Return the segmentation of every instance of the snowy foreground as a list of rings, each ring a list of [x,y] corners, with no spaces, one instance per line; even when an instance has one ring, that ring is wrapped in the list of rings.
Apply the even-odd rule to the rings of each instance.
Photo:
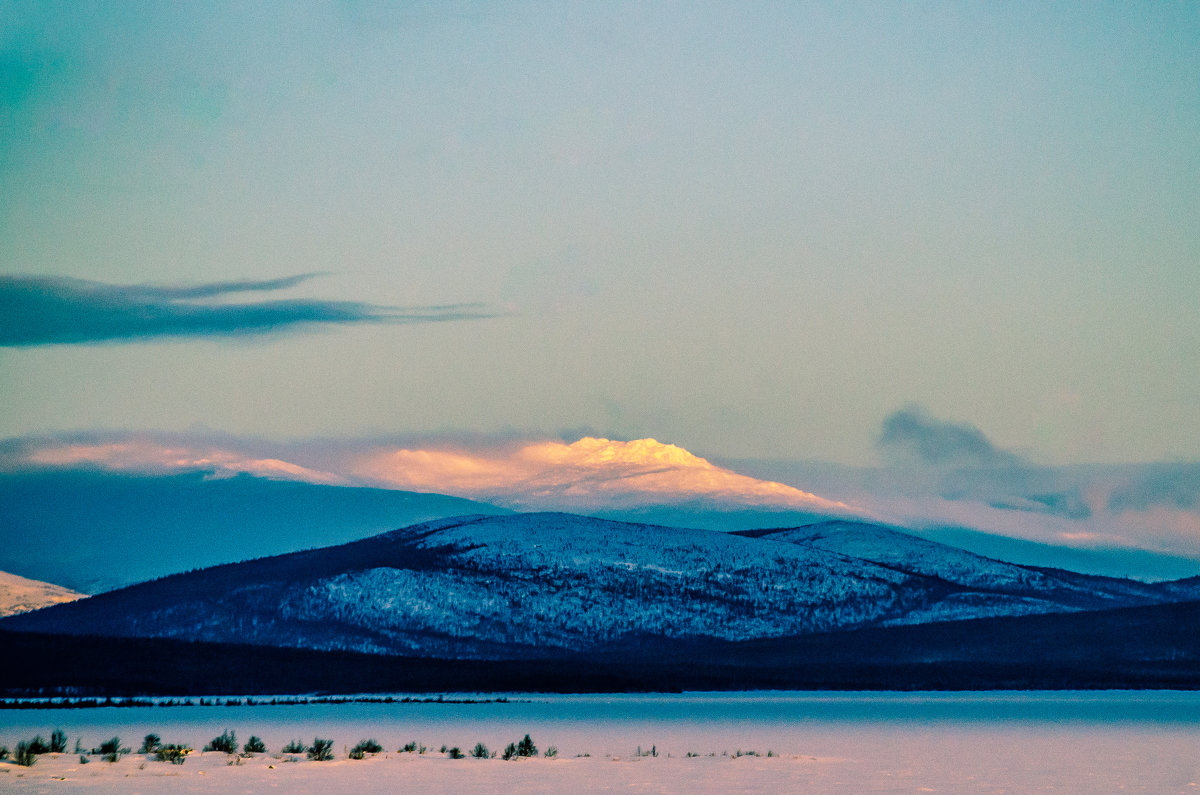
[[[278,754],[257,755],[234,764],[223,752],[195,753],[180,767],[133,754],[110,764],[97,759],[81,766],[75,754],[44,755],[31,769],[0,762],[0,791],[16,793],[256,793],[411,792],[434,793],[589,793],[612,792],[681,793],[876,793],[1017,793],[1200,792],[1196,734],[1078,736],[1073,733],[1035,737],[969,735],[960,739],[917,731],[885,744],[870,736],[865,743],[846,743],[844,756],[755,756],[537,758],[509,761],[448,758],[440,754],[381,754],[358,761],[344,757],[325,762],[295,761]]]
[[[511,694],[511,700],[484,702],[365,703],[237,706],[170,706],[67,709],[11,709],[0,711],[0,744],[14,750],[15,743],[62,728],[69,747],[91,748],[115,735],[134,748],[149,731],[198,749],[225,730],[236,730],[239,744],[257,734],[271,752],[239,760],[220,752],[194,752],[178,767],[133,753],[112,764],[97,757],[82,765],[78,753],[42,755],[29,769],[0,761],[0,793],[341,793],[429,792],[434,793],[865,793],[1200,793],[1200,692],[1097,691],[1091,692],[899,693],[728,693],[552,695]],[[559,756],[515,760],[451,758],[437,751],[443,743],[469,751],[478,741],[497,751],[529,732],[541,752],[557,745]],[[291,740],[331,737],[335,759],[321,762],[277,752]],[[347,758],[348,749],[363,738],[375,738],[387,751],[358,761]],[[425,755],[396,751],[413,740],[429,747]]]

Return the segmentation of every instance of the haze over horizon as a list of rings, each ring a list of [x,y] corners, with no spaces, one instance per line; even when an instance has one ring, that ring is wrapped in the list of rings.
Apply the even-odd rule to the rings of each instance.
[[[7,472],[79,444],[91,452],[53,465],[164,466],[164,448],[191,467],[335,484],[359,483],[563,507],[667,493],[819,506],[916,526],[953,525],[1053,543],[1128,546],[1200,558],[1200,113],[1200,7],[1190,3],[1057,5],[619,4],[392,4],[348,0],[298,8],[283,4],[8,3],[0,6],[0,427]],[[682,451],[663,471],[649,459],[620,459],[640,439]]]

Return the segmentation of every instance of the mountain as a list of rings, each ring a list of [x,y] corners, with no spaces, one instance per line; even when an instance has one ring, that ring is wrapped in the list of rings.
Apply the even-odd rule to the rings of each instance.
[[[73,591],[51,583],[28,579],[11,573],[0,571],[0,617],[37,610],[44,607],[85,598],[86,594]]]
[[[200,472],[153,476],[86,469],[53,469],[21,472],[0,472],[0,568],[93,593],[187,570],[350,541],[407,524],[458,514],[508,514],[508,510],[462,498],[385,489],[319,485],[242,475],[223,478]]]
[[[506,659],[634,652],[665,642],[737,642],[801,636],[893,624],[1076,611],[1182,601],[1192,592],[1185,582],[1170,593],[1160,586],[1003,564],[877,526],[847,523],[740,534],[623,523],[561,513],[443,518],[345,544],[179,574],[1,621],[0,628],[35,632],[180,639],[447,658]]]

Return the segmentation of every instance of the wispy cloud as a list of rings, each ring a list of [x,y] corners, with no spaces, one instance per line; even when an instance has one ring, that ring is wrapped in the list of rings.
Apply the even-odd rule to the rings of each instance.
[[[997,508],[1042,513],[1076,519],[1088,518],[1092,509],[1077,486],[1065,481],[1061,472],[1032,463],[1016,453],[999,447],[974,425],[944,421],[933,417],[920,407],[910,406],[896,411],[884,419],[877,444],[885,459],[896,472],[903,472],[910,492],[915,484],[944,499],[977,501]]]
[[[19,451],[25,463],[37,466],[54,467],[92,466],[119,472],[148,473],[156,474],[195,471],[206,472],[219,477],[248,474],[275,480],[289,480],[325,485],[347,485],[347,479],[339,475],[307,467],[277,458],[257,456],[251,453],[203,443],[165,444],[146,437],[116,441],[70,442],[21,445]],[[12,456],[6,467],[13,468]]]
[[[257,335],[299,330],[317,325],[336,324],[437,322],[492,317],[496,314],[476,304],[411,307],[387,307],[364,302],[303,299],[281,299],[224,304],[213,300],[236,294],[271,292],[293,287],[312,277],[313,273],[270,280],[231,281],[190,285],[120,285],[62,277],[0,275],[0,346],[10,347],[132,341],[169,337],[184,338]]]
[[[1113,489],[1108,500],[1108,507],[1113,510],[1144,510],[1156,507],[1181,509],[1195,509],[1200,507],[1200,463],[1158,463],[1144,466],[1131,480]]]
[[[926,465],[951,466],[983,466],[990,467],[1020,465],[1020,458],[997,447],[975,426],[962,423],[954,423],[936,419],[919,407],[908,406],[893,413],[884,419],[877,445],[888,454],[909,457]]]

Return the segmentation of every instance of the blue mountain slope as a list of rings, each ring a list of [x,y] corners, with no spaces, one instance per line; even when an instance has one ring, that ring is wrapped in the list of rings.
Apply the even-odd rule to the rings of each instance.
[[[166,476],[123,475],[89,470],[55,470],[20,474],[0,473],[0,569],[92,593],[191,569],[344,542],[433,518],[468,513],[507,514],[506,509],[443,495],[277,481],[247,476],[217,479],[194,473]]]

